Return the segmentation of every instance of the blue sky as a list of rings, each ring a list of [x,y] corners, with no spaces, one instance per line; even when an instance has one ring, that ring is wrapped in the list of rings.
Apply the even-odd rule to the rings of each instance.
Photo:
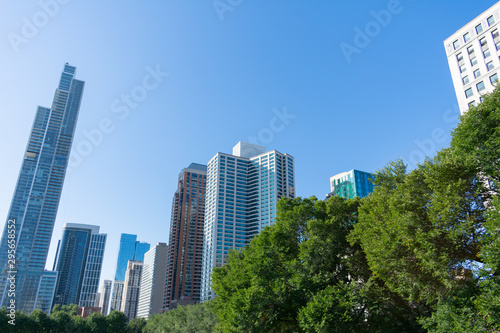
[[[51,269],[57,243],[64,223],[96,224],[109,236],[101,279],[113,279],[120,232],[137,234],[139,240],[154,244],[168,240],[172,197],[177,185],[177,174],[192,162],[205,164],[218,152],[229,152],[238,141],[256,140],[265,147],[295,156],[296,194],[323,198],[329,190],[329,177],[354,168],[373,172],[400,156],[412,165],[449,144],[449,132],[456,125],[459,112],[443,45],[443,40],[496,2],[472,0],[412,0],[315,1],[252,1],[248,0],[192,1],[83,1],[71,0],[13,1],[1,0],[0,27],[0,86],[3,115],[0,125],[0,152],[2,159],[0,178],[0,216],[5,221],[37,105],[50,106],[64,62],[77,66],[77,78],[86,82],[74,143],[73,167],[66,177],[47,265]]]

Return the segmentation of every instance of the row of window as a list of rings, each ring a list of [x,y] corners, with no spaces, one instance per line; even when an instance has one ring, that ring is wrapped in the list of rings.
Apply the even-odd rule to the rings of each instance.
[[[483,23],[479,23],[475,28],[475,30],[477,34],[478,35],[484,31],[482,24]],[[464,43],[468,43],[471,39],[469,31],[462,36],[463,40]],[[489,27],[490,27],[496,22],[492,14],[491,16],[487,18],[487,22]],[[460,47],[460,43],[458,39],[453,42],[454,51]]]
[[[480,41],[481,48],[484,59],[488,59],[491,55],[486,38],[484,36]],[[472,67],[476,66],[478,63],[476,56],[475,51],[473,46],[469,46],[467,49],[467,53],[468,53],[471,66]],[[460,73],[466,72],[466,68],[464,56],[461,52],[456,55]],[[491,33],[495,42],[495,44],[498,51],[500,48],[500,36],[497,29]]]
[[[477,69],[473,71],[474,80],[480,77],[481,75],[481,73],[480,69]],[[493,61],[491,61],[486,64],[487,70],[488,72],[495,68],[494,67]],[[462,78],[463,85],[467,85],[470,81],[468,75],[467,75],[463,77]]]
[[[482,81],[476,84],[476,88],[478,93],[482,92],[485,88],[485,86],[484,81]],[[498,81],[498,74],[493,74],[495,75],[490,76],[490,81],[492,85],[495,85]],[[472,88],[468,88],[465,92],[466,98],[469,98],[473,96],[474,95],[473,90]]]

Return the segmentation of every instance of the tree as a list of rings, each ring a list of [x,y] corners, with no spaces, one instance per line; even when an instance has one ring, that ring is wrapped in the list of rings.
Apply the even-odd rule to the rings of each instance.
[[[47,314],[40,309],[36,309],[30,313],[29,317],[32,322],[37,326],[37,332],[51,332],[53,328],[53,324],[51,320]]]
[[[366,198],[360,208],[359,219],[350,238],[351,242],[360,244],[365,252],[371,270],[393,291],[413,302],[432,302],[444,299],[454,290],[470,282],[471,268],[473,263],[481,260],[479,254],[484,233],[485,212],[484,199],[484,184],[479,180],[476,166],[450,149],[439,151],[436,157],[429,159],[408,174],[404,164],[400,161],[393,162],[376,174],[374,182],[376,186],[374,193]]]
[[[75,327],[73,317],[75,317],[71,315],[66,311],[59,311],[59,308],[54,307],[54,309],[51,313],[50,318],[52,322],[54,332],[57,333],[73,332],[75,331]]]
[[[96,333],[107,333],[108,331],[108,324],[107,320],[105,316],[98,312],[89,315],[86,319],[86,324],[91,332]]]
[[[149,333],[163,332],[182,333],[212,333],[217,320],[210,307],[210,302],[205,302],[201,304],[178,306],[176,309],[170,310],[165,313],[152,315],[148,319],[144,327],[142,332]]]
[[[134,318],[128,323],[127,328],[127,333],[140,333],[142,332],[144,327],[146,324],[146,319],[144,318]]]
[[[451,146],[461,155],[472,159],[486,178],[497,184],[493,188],[498,194],[498,185],[500,183],[500,90],[498,87],[493,93],[482,96],[485,100],[476,107],[473,107],[460,118],[460,123],[453,132]]]
[[[278,204],[278,215],[275,225],[264,230],[250,242],[250,246],[240,251],[231,252],[225,266],[213,270],[212,287],[217,295],[213,302],[213,308],[219,319],[218,331],[227,332],[380,332],[396,326],[400,331],[417,332],[420,328],[415,319],[421,313],[411,307],[409,303],[387,289],[382,282],[372,276],[361,248],[358,244],[351,245],[346,239],[356,223],[360,199],[346,200],[335,196],[324,202],[313,198],[282,199]]]
[[[108,330],[109,333],[116,332],[124,332],[126,331],[128,319],[126,315],[122,312],[116,310],[112,310],[106,317],[107,324]]]

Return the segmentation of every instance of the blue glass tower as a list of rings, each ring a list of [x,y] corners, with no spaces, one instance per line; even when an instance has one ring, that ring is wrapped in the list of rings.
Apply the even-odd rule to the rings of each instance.
[[[117,267],[115,275],[115,280],[124,281],[128,263],[129,260],[134,260],[143,261],[145,253],[150,250],[150,243],[141,242],[137,241],[137,235],[121,233],[120,244],[117,262]]]
[[[110,311],[116,310],[120,310],[121,308],[125,277],[129,260],[144,261],[144,255],[150,248],[150,244],[148,243],[137,241],[137,235],[128,234],[122,233],[121,236],[116,270],[110,307]]]
[[[128,260],[130,260],[134,258],[136,243],[137,239],[137,235],[128,234],[122,233],[121,235],[118,255],[116,272],[115,275],[115,280],[124,281],[127,267]]]
[[[56,268],[58,275],[53,304],[65,305],[76,304],[82,307],[94,306],[101,271],[106,239],[106,234],[99,234],[99,227],[92,225],[66,223],[64,226],[63,236],[60,245]]]
[[[44,269],[66,171],[85,82],[74,79],[76,68],[66,63],[51,108],[38,107],[27,146],[0,244],[0,305],[5,306],[14,302],[16,309],[30,313],[34,308],[39,285]],[[8,251],[15,248],[15,263],[9,262]],[[6,284],[8,275],[15,275],[15,291],[12,291],[12,279]]]

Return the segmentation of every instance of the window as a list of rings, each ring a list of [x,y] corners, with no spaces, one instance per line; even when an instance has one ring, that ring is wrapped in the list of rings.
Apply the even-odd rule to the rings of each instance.
[[[489,57],[490,55],[490,53],[486,39],[487,38],[482,38],[480,41],[482,51],[485,59]]]
[[[465,43],[466,43],[470,41],[470,34],[468,31],[467,33],[463,35],[464,44]]]
[[[477,34],[480,34],[483,30],[481,22],[479,25],[477,25],[475,29],[476,29]]]
[[[491,61],[486,64],[487,68],[488,71],[492,70],[494,67],[493,62]]]
[[[469,56],[471,64],[471,66],[473,66],[477,65],[477,60],[475,55],[474,48],[471,46],[467,48],[467,49]]]
[[[495,22],[493,15],[489,17],[488,16],[487,23],[488,21],[488,26],[492,26]]]
[[[498,31],[499,30],[496,30],[492,31],[492,36],[497,50],[500,50],[500,35]]]
[[[498,81],[498,74],[493,74],[495,75],[490,76],[490,80],[491,84],[495,85]]]
[[[474,78],[476,79],[481,76],[480,70],[478,69],[474,71]]]
[[[476,85],[478,93],[479,92],[480,92],[484,90],[485,88],[484,82],[482,81],[480,82]]]
[[[469,108],[472,107],[476,106],[476,105],[475,101],[471,101],[473,102],[468,103]]]
[[[466,71],[464,60],[462,53],[459,53],[457,56],[457,60],[460,70],[461,74],[462,73]]]
[[[458,49],[460,45],[459,46],[459,41],[457,40],[456,39],[453,43],[454,50],[457,50]]]
[[[463,83],[463,85],[465,85],[469,83],[469,79],[468,76],[464,76],[462,79]]]
[[[466,98],[469,98],[474,95],[473,94],[472,88],[470,88],[465,91]]]

